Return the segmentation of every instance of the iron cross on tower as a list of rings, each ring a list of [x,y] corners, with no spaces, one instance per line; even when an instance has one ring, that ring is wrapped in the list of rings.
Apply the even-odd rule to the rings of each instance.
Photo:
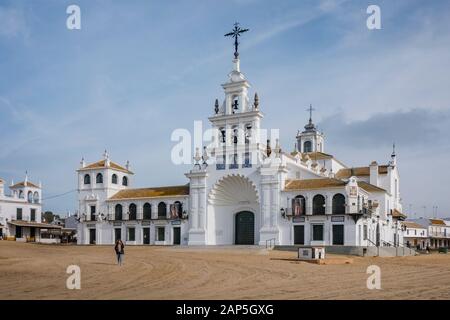
[[[235,59],[238,59],[239,54],[238,51],[238,44],[239,46],[238,37],[243,33],[249,31],[249,29],[241,29],[238,22],[237,21],[234,25],[234,29],[230,32],[224,35],[224,36],[229,37],[227,36],[234,37],[235,41],[234,42],[235,50],[234,55]]]
[[[307,110],[308,111],[309,111],[310,116],[309,121],[311,124],[312,120],[312,111],[316,110],[312,107],[311,103],[309,107]]]

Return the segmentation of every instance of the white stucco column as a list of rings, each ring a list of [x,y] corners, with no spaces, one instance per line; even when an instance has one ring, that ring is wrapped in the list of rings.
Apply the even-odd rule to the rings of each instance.
[[[262,184],[262,185],[261,214],[263,221],[263,228],[268,228],[270,224],[270,199],[271,201],[270,192],[270,185],[266,183]]]
[[[306,215],[312,215],[312,197],[311,195],[307,195],[306,198]]]
[[[332,195],[330,194],[326,194],[325,205],[325,213],[328,214],[332,214]]]
[[[189,219],[191,220],[190,224],[188,244],[191,245],[206,245],[206,227],[207,207],[206,180],[208,175],[205,169],[197,170],[199,169],[194,169],[185,175],[190,179],[190,202]]]
[[[198,229],[199,224],[198,223],[199,218],[198,205],[198,189],[194,188],[192,189],[191,190],[190,202],[191,204],[190,210],[191,222],[191,229]]]
[[[274,227],[277,226],[277,221],[279,216],[280,208],[280,196],[279,187],[278,183],[273,183],[271,186],[271,196],[270,223],[270,227]]]
[[[206,188],[200,188],[198,191],[198,223],[197,228],[201,230],[205,230],[206,220]]]
[[[156,203],[151,203],[151,213],[152,219],[157,219],[158,213],[158,208]]]
[[[172,204],[166,201],[165,204],[166,202],[166,218],[170,218],[171,213],[170,210],[170,205]]]
[[[265,245],[266,241],[271,239],[275,239],[275,243],[279,243],[279,230],[276,223],[278,214],[280,214],[279,187],[279,174],[280,172],[279,167],[271,163],[267,163],[267,167],[263,167],[260,169],[261,177],[261,197],[260,201],[261,211],[261,217],[263,220],[262,227],[260,230],[259,245]]]

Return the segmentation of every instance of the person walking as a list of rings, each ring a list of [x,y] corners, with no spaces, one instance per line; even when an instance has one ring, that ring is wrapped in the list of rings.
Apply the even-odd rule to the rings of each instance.
[[[124,250],[124,245],[121,239],[117,239],[115,245],[115,250],[117,258],[118,265],[122,265]]]

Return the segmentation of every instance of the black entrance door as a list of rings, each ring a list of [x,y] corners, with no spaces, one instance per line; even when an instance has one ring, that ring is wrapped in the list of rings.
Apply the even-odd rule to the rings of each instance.
[[[254,245],[254,213],[246,211],[243,211],[236,214],[235,221],[235,244],[250,245]]]
[[[115,230],[115,241],[119,240],[120,238],[121,240],[121,228],[117,228],[113,230]]]
[[[150,244],[150,228],[143,228],[143,244]]]
[[[30,238],[34,238],[33,239],[35,238],[36,229],[33,227],[31,227],[30,230]],[[34,241],[36,240],[32,240]]]
[[[381,225],[377,224],[376,229],[376,245],[377,247],[380,246],[380,226]]]
[[[89,229],[89,235],[90,235],[89,239],[89,243],[92,244],[96,244],[96,229]]]
[[[332,226],[333,240],[333,245],[344,245],[344,225],[334,225]]]
[[[15,237],[18,238],[22,238],[22,227],[20,226],[16,226],[15,229]]]
[[[181,243],[181,232],[180,227],[174,227],[173,230],[173,244],[176,245],[180,245]]]
[[[302,225],[297,225],[299,226],[294,226],[294,244],[299,245],[304,245],[304,226]]]

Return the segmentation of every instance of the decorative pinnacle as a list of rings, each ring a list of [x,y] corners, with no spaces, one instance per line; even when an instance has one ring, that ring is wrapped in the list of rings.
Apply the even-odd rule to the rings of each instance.
[[[259,104],[259,98],[257,93],[255,93],[254,100],[254,109],[257,110],[258,110]]]
[[[217,98],[215,101],[215,109],[214,107],[215,114],[218,114],[219,110],[219,103]]]
[[[270,144],[270,139],[267,139],[266,152],[267,157],[271,157],[270,156],[272,152],[272,150]]]

